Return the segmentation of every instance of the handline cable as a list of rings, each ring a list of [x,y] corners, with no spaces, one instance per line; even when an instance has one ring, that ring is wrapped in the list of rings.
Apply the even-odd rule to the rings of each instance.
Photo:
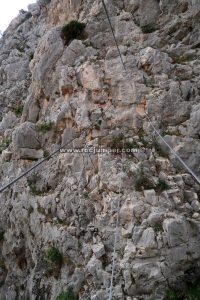
[[[108,12],[106,5],[104,0],[102,0],[103,5],[105,12],[107,16],[108,21],[111,29],[114,40],[116,44],[116,45],[120,58],[121,61],[124,69],[126,71],[125,63],[124,63],[121,52],[119,48],[115,34],[112,26],[110,18]]]
[[[167,142],[161,135],[159,132],[152,123],[146,112],[145,114],[148,119],[151,126],[155,132],[156,133],[175,156],[179,161],[199,184],[200,184],[200,179],[191,169],[181,158],[172,148]],[[117,48],[120,56],[120,58],[122,58],[121,51],[120,51],[118,43],[115,36],[114,30],[112,26],[108,11],[104,0],[102,0],[103,5],[105,10],[106,15],[111,29],[112,33],[113,34],[116,45]],[[125,65],[123,61],[123,59],[121,59],[123,67],[125,69],[127,76],[128,74]],[[133,83],[129,82],[131,86],[133,85],[131,84]]]
[[[117,211],[117,215],[115,231],[114,238],[114,246],[113,250],[112,265],[112,269],[110,285],[109,296],[109,300],[112,300],[113,288],[114,274],[116,262],[116,250],[117,240],[119,228],[119,217],[120,203],[120,199],[118,199]]]
[[[0,188],[0,193],[1,193],[9,187],[11,186],[22,178],[28,174],[33,170],[42,164],[46,161],[48,160],[61,151],[61,150],[67,146],[75,140],[79,138],[85,132],[93,127],[96,123],[97,122],[101,119],[101,115],[87,127],[80,132],[79,135],[73,138],[63,145],[59,147],[59,148],[43,159],[37,163],[35,164],[30,168],[4,186]],[[112,105],[112,103],[110,103],[110,104],[106,110],[104,110],[104,113],[108,112],[110,109]]]
[[[110,285],[109,296],[109,300],[112,300],[113,290],[114,274],[116,263],[116,252],[117,240],[119,233],[119,220],[120,202],[120,195],[118,199],[117,208],[117,213],[116,224],[114,238],[114,246],[113,250],[112,267],[111,278]],[[124,167],[124,153],[122,150],[122,156],[121,169],[122,174],[124,170],[123,165]],[[122,186],[122,177],[121,179],[119,189],[119,196],[120,194],[121,194]],[[123,140],[123,150],[124,148],[124,138]]]
[[[196,175],[179,156],[165,140],[160,134],[151,121],[147,114],[148,113],[145,113],[151,125],[155,132],[167,146],[172,152],[175,156],[183,165],[189,172],[197,181],[200,185],[200,180]],[[119,215],[117,212],[117,217],[115,235],[114,245],[113,256],[112,270],[111,279],[109,296],[109,300],[112,300],[113,292],[113,281],[114,277],[115,261],[116,250],[117,236],[117,231],[119,224]],[[104,0],[102,0],[103,6],[109,23],[116,46],[124,69],[127,75],[128,77],[128,75],[124,62],[122,58],[121,52],[119,48],[113,28],[111,22],[107,8]],[[120,206],[118,202],[118,211]],[[132,83],[130,82],[129,82],[131,86],[132,88]]]
[[[60,147],[49,155],[35,164],[30,168],[4,186],[0,188],[0,193],[1,193],[9,187],[16,183],[17,182],[22,178],[28,174],[33,170],[35,169],[46,161],[53,157],[55,155],[61,150],[65,147],[67,146],[75,140],[79,138],[84,132],[93,127],[96,123],[97,122],[101,119],[101,116],[99,116],[91,125],[86,128],[82,130],[80,134],[74,138],[68,141],[67,143]],[[110,99],[111,101],[111,103],[106,110],[102,111],[105,113],[109,111],[113,104],[112,101],[121,101],[121,99]]]
[[[51,158],[59,152],[60,152],[61,149],[65,147],[76,139],[80,137],[81,136],[77,137],[76,137],[61,147],[56,150],[51,154],[34,165],[29,169],[10,182],[6,185],[4,187],[0,188],[0,193],[4,191],[7,188],[11,186],[23,177],[30,173],[33,170],[43,163]],[[118,45],[113,29],[110,19],[104,0],[102,0],[103,5],[106,12],[107,17],[110,25],[115,42],[118,50],[123,67],[125,70],[128,76],[127,71],[122,57],[121,52]],[[173,149],[173,152],[175,155],[179,160],[192,176],[196,179],[199,184],[200,182],[200,180],[194,173],[178,155]],[[163,140],[167,146],[170,150],[172,149],[168,143],[163,139]],[[83,132],[89,129],[93,124],[93,122],[90,126],[82,131]],[[158,135],[161,139],[162,138],[158,131],[156,130],[157,131],[154,130]],[[150,125],[153,127],[153,125],[149,118]],[[99,117],[95,122],[94,124],[101,118]],[[109,110],[111,108],[108,108],[105,112]],[[132,86],[131,82],[129,82],[131,85]],[[81,132],[80,136],[82,134]]]
[[[126,68],[124,60],[123,60],[121,52],[116,38],[114,31],[109,15],[106,5],[104,0],[102,0],[102,3],[107,17],[112,33],[114,39],[119,55],[121,62],[128,78],[129,80],[129,75],[127,71],[127,68]],[[134,96],[134,88],[131,82],[129,82],[131,86],[133,94]]]
[[[182,159],[177,153],[167,142],[161,135],[159,132],[151,122],[150,123],[151,126],[155,132],[160,138],[163,142],[171,151],[174,155],[179,161],[187,170],[196,180],[200,185],[200,180],[197,176],[191,169]],[[148,115],[146,113],[146,117],[147,117],[149,121],[150,120]]]

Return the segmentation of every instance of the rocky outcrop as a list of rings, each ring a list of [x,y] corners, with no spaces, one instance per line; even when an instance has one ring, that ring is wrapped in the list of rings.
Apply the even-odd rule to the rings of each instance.
[[[38,0],[36,4],[30,5],[28,12],[22,12],[13,20],[0,41],[0,175],[2,187],[42,158],[48,157],[50,153],[67,144],[67,148],[100,147],[111,150],[106,153],[58,153],[0,194],[0,300],[43,300],[56,300],[62,293],[67,298],[71,294],[76,299],[107,300],[110,286],[117,214],[119,205],[119,225],[116,247],[116,260],[113,284],[113,298],[123,300],[169,300],[170,294],[188,292],[188,286],[195,286],[199,278],[200,248],[200,187],[188,173],[182,168],[174,157],[153,132],[149,119],[171,146],[200,177],[199,160],[199,108],[200,90],[199,81],[200,59],[199,22],[200,8],[198,0],[166,1],[109,0],[106,4],[127,71],[123,69],[101,1],[59,0]],[[66,46],[60,35],[63,25],[75,19],[86,24],[83,39],[73,39]],[[128,150],[123,155],[110,151],[122,148]]]

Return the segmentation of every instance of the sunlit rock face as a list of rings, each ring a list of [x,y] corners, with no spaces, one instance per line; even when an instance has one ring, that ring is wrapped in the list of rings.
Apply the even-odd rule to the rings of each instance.
[[[152,130],[150,120],[170,145],[196,174],[200,177],[200,144],[199,140],[200,96],[200,51],[199,26],[200,6],[198,0],[161,1],[113,0],[105,1],[126,70],[124,71],[101,1],[97,0],[38,0],[36,4],[30,5],[27,12],[21,12],[12,22],[0,40],[0,179],[3,186],[62,145],[69,148],[100,147],[106,150],[127,149],[123,155],[109,151],[102,153],[60,153],[47,160],[37,168],[0,194],[0,300],[37,300],[76,299],[108,300],[111,279],[116,219],[119,211],[119,226],[116,245],[116,259],[113,286],[113,299],[124,300],[166,300],[180,290],[185,298],[191,285],[195,289],[199,277],[200,249],[200,187],[180,164],[162,141],[157,138]],[[61,29],[73,19],[86,24],[83,37],[73,39],[66,45],[61,36]]]

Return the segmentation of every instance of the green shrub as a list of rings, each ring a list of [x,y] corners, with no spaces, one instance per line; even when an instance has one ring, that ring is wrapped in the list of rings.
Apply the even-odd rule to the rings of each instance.
[[[167,291],[166,300],[178,300],[179,299],[176,291],[175,291],[171,289]]]
[[[147,190],[148,189],[154,189],[155,187],[155,186],[151,180],[145,175],[143,170],[141,170],[137,179],[136,178],[135,187],[136,191],[142,191],[143,189]]]
[[[0,230],[0,242],[4,240],[4,233],[6,233],[2,230]]]
[[[114,136],[113,136],[111,141],[110,142],[110,148],[113,149],[134,149],[139,147],[137,141],[133,140],[134,141],[128,141],[122,133],[121,134]]]
[[[96,130],[100,130],[101,129],[102,121],[100,118],[98,121],[97,119],[94,125],[94,129]]]
[[[166,294],[166,300],[184,300],[182,299],[189,300],[199,300],[200,298],[200,281],[197,281],[197,282],[190,284],[188,282],[186,288],[180,291],[172,289],[168,290]]]
[[[152,147],[154,147],[159,156],[167,158],[165,157],[168,157],[168,154],[165,152],[164,151],[158,143],[154,142],[152,145]]]
[[[95,124],[94,126],[95,130],[100,130],[101,128],[102,127],[98,124]]]
[[[150,181],[148,177],[144,176],[139,177],[136,181],[135,186],[136,191],[142,191],[142,187],[143,188],[146,190],[150,189],[154,189],[155,188],[154,184]]]
[[[169,53],[168,51],[168,55],[172,58],[174,64],[182,64],[186,62],[192,61],[196,59],[196,55],[194,54],[182,55],[178,55],[174,53]]]
[[[199,300],[200,298],[200,283],[196,284],[192,286],[187,288],[185,292],[186,299],[191,300]]]
[[[15,113],[17,116],[21,116],[23,111],[23,106],[19,106],[15,109]]]
[[[37,209],[40,214],[46,215],[45,210],[44,208],[39,206]]]
[[[3,140],[0,145],[0,155],[3,151],[4,150],[11,144],[12,140],[8,138],[7,138]]]
[[[54,264],[59,265],[61,266],[63,262],[63,257],[59,250],[57,248],[53,247],[49,248],[45,254],[45,257],[44,257],[46,261]]]
[[[172,135],[174,134],[166,130],[162,130],[160,133],[162,137],[165,137],[167,135]]]
[[[60,224],[65,224],[64,220],[63,220],[58,217],[57,217],[53,219],[53,222],[55,225]]]
[[[22,46],[17,46],[16,49],[21,53],[25,53],[24,47]]]
[[[52,129],[52,125],[54,125],[50,122],[46,122],[42,123],[38,125],[37,126],[37,130],[40,132],[45,133],[51,130]]]
[[[118,134],[120,135],[114,136],[113,135],[112,140],[110,144],[110,148],[113,149],[119,149],[117,148],[122,149],[123,147],[123,142],[124,138],[122,134]]]
[[[51,153],[47,150],[44,150],[44,158],[47,158],[50,154]]]
[[[106,267],[110,264],[110,261],[107,255],[105,253],[101,258],[102,266],[105,271]]]
[[[197,192],[198,199],[200,202],[200,190],[198,191]]]
[[[73,39],[82,39],[84,36],[84,30],[86,25],[83,23],[79,22],[75,20],[74,20],[69,23],[63,26],[61,32],[61,37],[63,40],[65,45],[69,44]]]
[[[151,33],[157,30],[158,29],[154,26],[156,25],[150,24],[149,25],[145,25],[141,27],[143,33]]]
[[[27,12],[25,15],[25,20],[27,20],[32,17],[32,16],[31,12]]]
[[[145,134],[143,130],[141,130],[138,132],[139,142],[142,143],[143,147],[147,148],[151,148],[151,143],[148,142],[145,138]]]
[[[157,183],[155,188],[157,192],[161,192],[169,189],[169,187],[167,183],[163,180],[159,178],[159,179],[158,183]]]
[[[30,53],[29,57],[29,61],[31,61],[34,57],[34,53]]]
[[[6,270],[5,263],[5,262],[1,257],[0,259],[0,268]],[[0,287],[1,287],[3,282],[0,282]]]
[[[124,144],[124,148],[127,149],[135,149],[139,148],[138,143],[135,141],[131,141],[133,142],[126,141]]]
[[[70,288],[66,291],[68,292],[63,292],[55,299],[58,300],[74,300],[78,299],[76,298],[72,288]]]
[[[36,183],[33,181],[29,179],[28,178],[27,182],[31,192],[33,195],[38,195],[39,193],[36,187]]]
[[[58,279],[60,275],[61,269],[63,262],[63,257],[59,250],[55,247],[51,246],[46,252],[43,257],[44,261],[46,261],[45,276],[50,277],[48,276],[52,276],[57,279]]]
[[[31,205],[28,209],[28,213],[30,217],[30,214],[34,212],[34,209]]]
[[[48,189],[44,189],[42,190],[38,189],[36,185],[36,181],[29,179],[27,179],[27,182],[30,189],[30,192],[34,195],[40,196],[44,194],[44,193],[48,191]]]
[[[162,221],[157,221],[152,227],[156,233],[159,232],[163,232],[163,230]]]

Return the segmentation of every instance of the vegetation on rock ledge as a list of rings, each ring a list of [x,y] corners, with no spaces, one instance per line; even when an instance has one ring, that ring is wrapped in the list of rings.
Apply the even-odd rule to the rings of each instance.
[[[166,300],[184,300],[182,299],[189,300],[199,300],[200,298],[200,281],[197,282],[193,284],[189,284],[189,282],[187,286],[184,290],[180,291],[178,291],[171,289],[167,291]]]
[[[5,138],[0,144],[0,154],[10,145],[12,141],[10,140],[12,139]]]
[[[84,30],[86,25],[83,23],[79,22],[75,20],[74,20],[69,23],[63,26],[61,32],[61,37],[63,40],[65,45],[70,44],[68,43],[74,39],[82,39],[84,34]]]
[[[76,298],[72,288],[70,288],[66,291],[68,292],[63,292],[55,299],[58,300],[74,300],[78,299]]]
[[[63,259],[62,255],[58,249],[54,247],[52,247],[48,249],[45,255],[45,260],[48,262],[50,262],[58,265],[62,265]]]

